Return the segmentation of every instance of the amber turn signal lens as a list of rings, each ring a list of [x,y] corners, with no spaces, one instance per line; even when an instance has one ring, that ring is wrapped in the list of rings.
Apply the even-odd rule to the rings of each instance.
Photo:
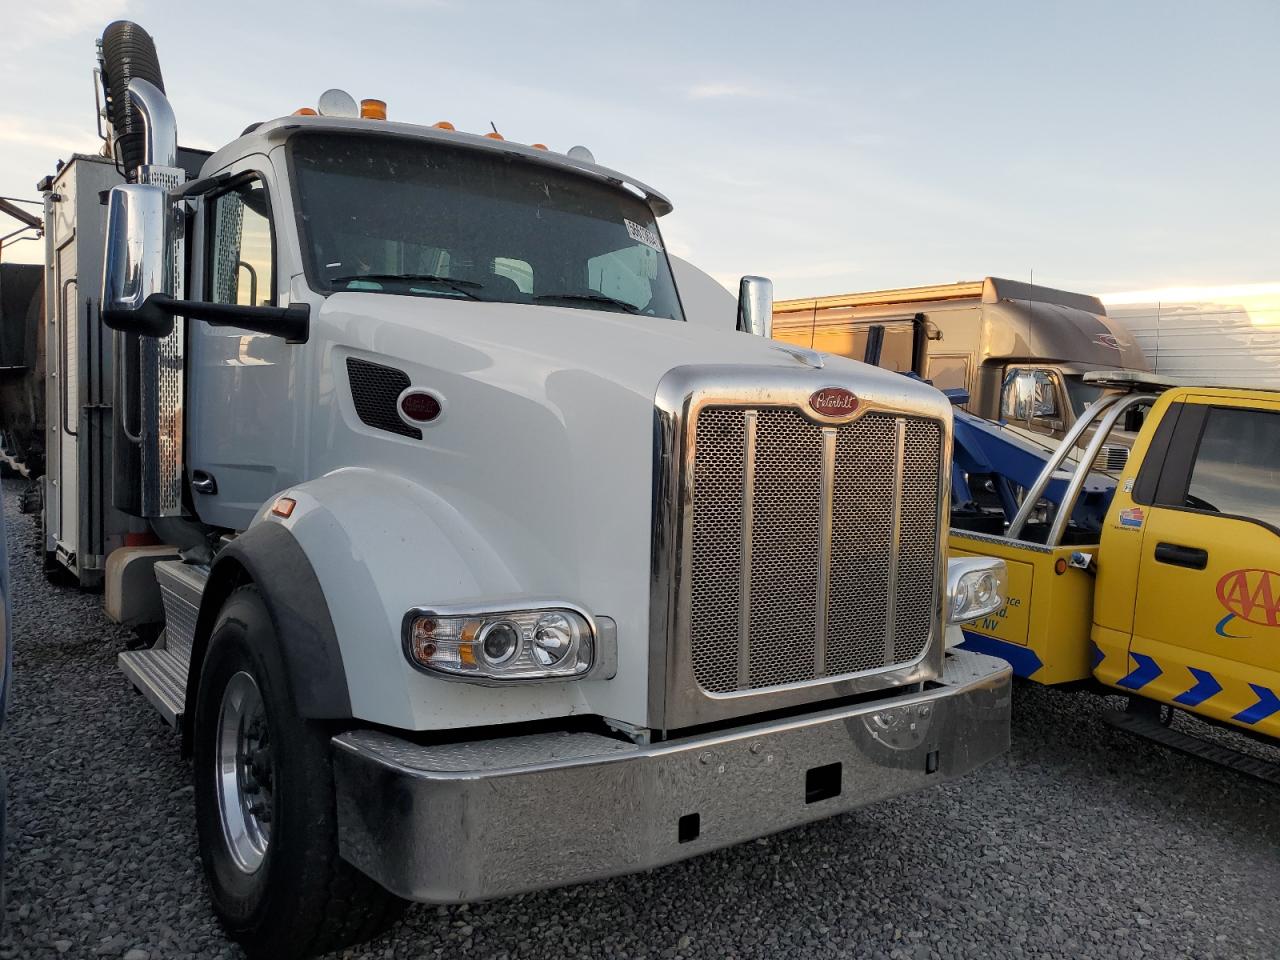
[[[283,518],[290,517],[296,505],[296,501],[288,497],[279,497],[274,503],[271,508],[271,513],[276,516]]]
[[[364,99],[360,101],[360,116],[365,119],[386,120],[387,118],[386,102],[379,99]]]

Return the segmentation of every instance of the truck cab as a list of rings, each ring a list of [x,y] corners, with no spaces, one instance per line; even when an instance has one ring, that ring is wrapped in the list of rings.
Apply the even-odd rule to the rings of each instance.
[[[996,658],[950,649],[956,626],[1001,605],[1002,561],[946,558],[952,410],[937,390],[880,369],[771,341],[772,285],[744,276],[733,329],[715,297],[682,295],[660,233],[668,198],[576,147],[564,153],[453,129],[387,121],[385,105],[329,90],[315,107],[253,125],[190,174],[178,161],[176,122],[146,32],[123,21],[107,28],[101,47],[111,150],[128,173],[78,225],[104,247],[97,284],[80,257],[78,279],[104,360],[80,368],[112,371],[113,402],[92,405],[107,442],[88,431],[61,437],[70,451],[90,453],[88,492],[111,499],[89,524],[114,524],[102,575],[108,615],[147,629],[152,644],[120,654],[122,672],[179,732],[193,766],[197,835],[214,912],[253,957],[302,957],[370,936],[406,900],[451,904],[548,888],[657,866],[964,774],[1007,749],[1010,669]],[[84,411],[58,409],[52,423],[79,423]]]
[[[1006,420],[1031,432],[1061,439],[1101,391],[1084,380],[1085,373],[1121,369],[1144,371],[1149,369],[1140,347],[1124,327],[1112,322],[1097,297],[989,276],[979,281],[779,301],[775,306],[775,338],[863,360],[901,372],[914,372],[943,390],[960,389],[969,395],[962,409],[989,420]]]
[[[1112,374],[1095,377],[1095,385],[1124,391],[1093,407],[1086,420],[1097,425],[1098,440],[1076,466],[1065,499],[1042,523],[1032,522],[1032,504],[1045,490],[1034,485],[1004,537],[953,529],[952,546],[955,553],[1002,557],[1008,566],[1008,605],[996,614],[964,627],[970,647],[1007,657],[1016,672],[1046,685],[1094,678],[1108,688],[1268,737],[1280,737],[1280,573],[1276,569],[1280,548],[1280,396],[1273,391],[1177,384],[1165,378]],[[1144,412],[1144,422],[1099,531],[1080,531],[1069,517],[1106,431],[1122,421],[1126,409]],[[1064,461],[1050,459],[1042,476],[1050,476]]]

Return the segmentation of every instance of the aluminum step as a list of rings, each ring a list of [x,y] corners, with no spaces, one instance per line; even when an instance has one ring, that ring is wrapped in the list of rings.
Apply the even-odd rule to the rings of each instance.
[[[1180,751],[1274,785],[1280,785],[1280,764],[1257,757],[1168,727],[1153,717],[1127,711],[1109,710],[1103,713],[1104,721],[1117,729],[1146,738],[1168,748]]]
[[[193,640],[202,593],[208,576],[208,568],[187,564],[179,560],[158,561],[154,566],[155,576],[160,586],[165,612],[165,629],[155,647],[147,650],[121,653],[118,658],[118,666],[170,725],[177,726],[181,721],[185,707],[185,697]]]
[[[171,726],[178,726],[183,716],[190,655],[190,647],[180,647],[175,649],[158,648],[141,651],[122,652],[118,657],[119,668]]]

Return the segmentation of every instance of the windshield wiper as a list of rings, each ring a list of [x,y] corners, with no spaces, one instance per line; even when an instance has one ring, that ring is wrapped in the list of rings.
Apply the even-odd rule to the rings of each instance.
[[[356,281],[368,281],[372,282],[395,281],[410,283],[429,283],[443,286],[474,300],[481,300],[485,299],[473,293],[471,289],[483,289],[483,283],[428,274],[396,273],[371,273],[365,274],[342,276],[330,278],[330,283],[348,283]]]
[[[591,293],[550,293],[533,296],[533,301],[541,301],[552,300],[596,303],[612,306],[630,314],[637,314],[641,311],[635,305],[628,302],[601,294]]]

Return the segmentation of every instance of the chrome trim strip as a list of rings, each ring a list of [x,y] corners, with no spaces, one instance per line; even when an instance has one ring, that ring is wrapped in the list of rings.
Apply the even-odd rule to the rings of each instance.
[[[818,536],[819,550],[815,607],[815,632],[814,653],[815,675],[822,676],[826,674],[826,651],[828,611],[830,596],[830,571],[832,559],[832,533],[834,502],[834,482],[836,451],[837,428],[828,426],[822,428],[822,472],[819,508],[819,525]]]
[[[905,465],[905,421],[900,420],[896,423],[893,486],[891,498],[892,524],[890,559],[886,590],[885,662],[896,663],[896,630],[897,588],[901,551],[902,494]]]
[[[750,615],[753,547],[756,450],[758,422],[758,411],[750,410],[744,414],[745,437],[744,441],[741,561],[739,571],[738,652],[738,681],[740,687],[750,687],[750,641],[751,619]]]
[[[655,390],[654,457],[650,583],[648,726],[656,730],[667,730],[932,680],[941,675],[944,658],[944,602],[946,563],[936,563],[930,643],[915,661],[890,668],[714,696],[701,691],[693,672],[688,637],[689,597],[681,573],[692,544],[692,523],[687,522],[696,440],[689,428],[705,406],[729,406],[756,409],[767,406],[796,408],[820,425],[832,422],[809,412],[807,399],[816,389],[843,385],[860,396],[860,414],[872,411],[937,422],[943,434],[937,488],[939,506],[936,556],[944,557],[950,516],[950,477],[953,436],[951,406],[940,393],[912,379],[863,374],[859,365],[837,364],[818,370],[788,363],[784,366],[711,364],[672,368]]]

